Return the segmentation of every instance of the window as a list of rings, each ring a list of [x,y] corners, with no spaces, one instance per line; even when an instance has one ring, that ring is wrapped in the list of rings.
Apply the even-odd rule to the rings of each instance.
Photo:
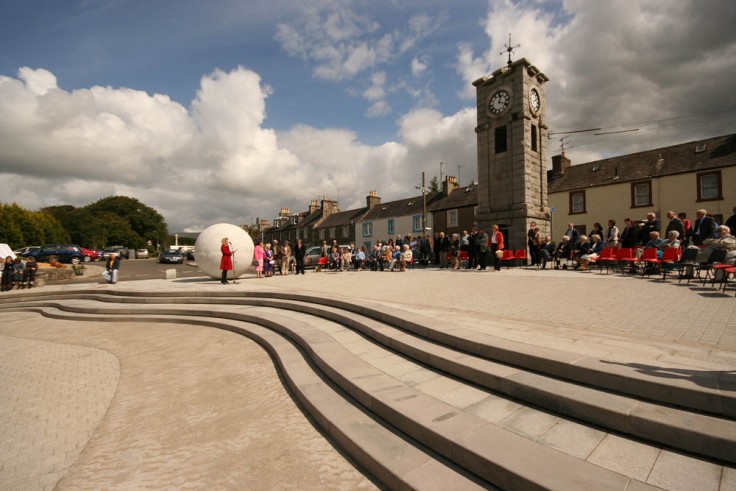
[[[321,240],[325,240],[325,231],[324,229],[320,229],[319,232],[319,239]]]
[[[652,197],[651,193],[652,185],[651,181],[646,181],[642,182],[636,182],[631,184],[631,208],[652,206]]]
[[[348,238],[350,235],[348,226],[342,226],[341,229],[341,233],[343,238]]]
[[[456,209],[452,210],[448,210],[447,213],[447,226],[450,227],[454,227],[458,226],[458,211],[459,210]]]
[[[367,222],[362,224],[362,233],[363,237],[371,237],[372,235],[372,222]]]
[[[306,227],[302,229],[303,231],[303,238],[308,239],[309,237],[310,228],[308,227]]]
[[[335,227],[331,227],[329,230],[329,236],[334,239],[336,239],[337,238],[336,231]]]
[[[417,215],[413,217],[413,232],[422,232],[422,217],[421,215]]]
[[[503,126],[495,128],[494,138],[495,144],[495,154],[503,153],[507,151],[507,130],[506,126]]]
[[[537,126],[533,124],[531,126],[531,150],[535,152],[538,152],[538,147],[537,138],[538,140],[537,131]]]
[[[698,192],[697,201],[701,201],[718,200],[723,199],[722,195],[721,180],[721,170],[716,171],[706,172],[697,174]]]
[[[389,235],[393,235],[395,232],[394,219],[388,219],[387,224],[387,234]]]
[[[577,191],[569,193],[569,201],[570,209],[569,213],[571,214],[586,213],[586,202],[585,191]]]

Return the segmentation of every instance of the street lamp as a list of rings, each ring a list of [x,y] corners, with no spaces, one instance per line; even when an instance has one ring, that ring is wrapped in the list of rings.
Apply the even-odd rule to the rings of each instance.
[[[422,182],[421,187],[423,203],[423,207],[422,224],[423,234],[426,235],[427,233],[427,221],[426,198],[425,174],[422,171]],[[421,188],[415,185],[415,189],[419,189]]]
[[[443,166],[445,163],[441,161],[440,164],[440,176],[439,183],[441,188],[443,181],[443,175],[442,177],[443,171]]]

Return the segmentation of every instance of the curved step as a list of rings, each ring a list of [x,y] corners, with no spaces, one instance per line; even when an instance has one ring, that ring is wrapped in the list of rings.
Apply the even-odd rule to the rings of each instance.
[[[154,309],[150,312],[169,317],[169,322],[195,322],[202,325],[231,329],[233,322],[257,323],[283,332],[299,342],[319,368],[343,389],[382,419],[467,470],[506,489],[605,489],[617,490],[654,488],[621,475],[546,447],[466,413],[400,383],[355,357],[330,337],[294,320],[272,316],[268,319],[253,315],[223,312],[229,321],[210,319],[221,313],[211,311],[201,312],[206,318],[192,316],[184,309]],[[82,309],[66,306],[65,310],[99,311],[95,314],[55,314],[66,318],[120,321],[122,316],[127,320],[153,320],[152,316],[142,317],[134,308],[114,309],[89,308]],[[28,310],[35,308],[29,306],[21,309]]]
[[[736,424],[732,421],[641,401],[552,378],[542,374],[525,371],[462,353],[415,336],[379,322],[349,313],[343,313],[303,302],[303,296],[297,296],[300,300],[281,301],[264,298],[260,295],[240,295],[236,298],[207,298],[203,295],[166,297],[160,293],[152,298],[141,298],[134,295],[126,295],[125,302],[150,304],[167,303],[208,303],[267,306],[280,309],[289,309],[329,319],[354,329],[388,347],[433,368],[446,372],[466,381],[573,418],[680,450],[732,463],[736,462]],[[83,294],[65,297],[120,302],[119,291],[116,295]],[[185,310],[188,315],[202,315],[202,310]],[[107,309],[111,313],[122,313],[128,309]],[[67,306],[59,305],[60,309],[68,310]],[[95,313],[94,309],[81,311]]]

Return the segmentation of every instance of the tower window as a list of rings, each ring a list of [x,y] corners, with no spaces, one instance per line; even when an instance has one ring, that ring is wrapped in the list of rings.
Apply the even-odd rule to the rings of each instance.
[[[538,146],[537,139],[538,141],[537,130],[537,126],[533,124],[531,124],[531,150],[535,152],[538,152]]]
[[[495,154],[503,153],[507,151],[507,128],[506,125],[495,128],[494,136],[495,144]]]

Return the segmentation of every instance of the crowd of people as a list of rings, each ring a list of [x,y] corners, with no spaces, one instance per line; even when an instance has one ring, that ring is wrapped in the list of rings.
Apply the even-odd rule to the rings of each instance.
[[[550,263],[556,269],[567,269],[569,262],[574,269],[587,270],[605,248],[656,248],[660,257],[665,248],[684,248],[688,246],[702,248],[705,253],[714,248],[726,248],[729,252],[726,260],[733,262],[736,255],[736,239],[730,234],[736,225],[736,206],[733,214],[724,225],[718,225],[706,210],[698,210],[694,222],[688,219],[686,213],[667,212],[665,228],[654,213],[648,213],[645,219],[638,221],[626,217],[620,229],[615,219],[609,220],[605,228],[599,223],[594,223],[589,232],[581,233],[580,228],[570,223],[558,243],[554,242],[551,236],[543,234],[533,221],[527,233],[528,256],[531,264],[545,270]],[[414,265],[427,266],[432,265],[442,269],[500,270],[505,238],[496,224],[487,231],[481,227],[474,227],[469,231],[450,234],[439,232],[433,237],[408,235],[379,241],[371,247],[350,245],[340,246],[336,240],[322,242],[316,271],[378,271],[401,272]],[[253,263],[258,279],[275,275],[304,274],[306,248],[300,238],[292,248],[288,241],[268,243],[256,241]],[[223,263],[227,256],[223,251]]]
[[[13,289],[19,289],[32,288],[34,285],[36,273],[38,269],[38,265],[33,256],[24,261],[18,256],[14,260],[11,256],[7,256],[4,261],[2,271],[2,277],[0,280],[0,292],[9,291]]]
[[[671,210],[667,212],[664,230],[662,222],[657,218],[655,213],[648,213],[645,219],[638,222],[625,217],[623,229],[619,229],[614,219],[609,219],[605,230],[600,223],[594,223],[589,234],[581,234],[576,226],[570,223],[560,241],[556,246],[549,235],[543,236],[533,221],[527,233],[529,256],[532,264],[545,270],[549,261],[554,260],[554,269],[567,269],[567,262],[572,260],[574,269],[586,270],[592,262],[596,261],[604,248],[633,248],[641,255],[645,249],[652,248],[656,249],[656,257],[661,258],[666,248],[674,248],[681,250],[688,247],[701,249],[696,260],[704,263],[715,249],[726,249],[726,262],[733,264],[736,257],[736,240],[731,232],[736,229],[736,206],[733,215],[722,225],[717,224],[714,218],[704,209],[698,210],[694,221],[689,220],[685,212],[676,213]]]

